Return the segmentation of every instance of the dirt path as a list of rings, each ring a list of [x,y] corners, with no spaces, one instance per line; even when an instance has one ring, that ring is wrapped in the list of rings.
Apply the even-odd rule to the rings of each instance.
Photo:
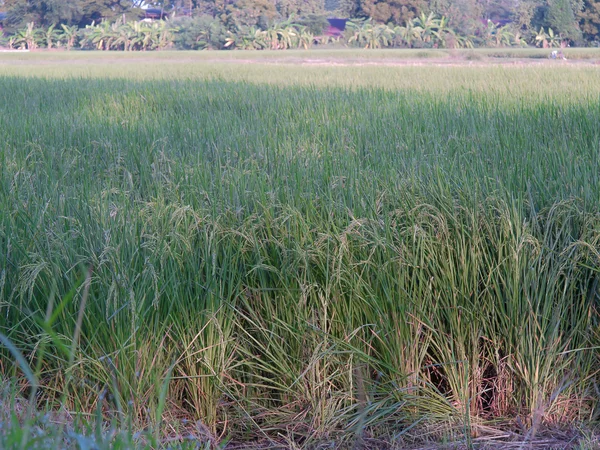
[[[137,64],[141,63],[172,64],[219,64],[317,66],[331,67],[366,66],[379,67],[416,66],[449,66],[468,67],[491,66],[532,66],[547,65],[551,66],[600,65],[600,58],[557,60],[540,57],[533,58],[497,57],[463,54],[451,55],[444,57],[414,57],[410,56],[396,58],[390,57],[346,55],[334,56],[330,55],[303,57],[295,55],[283,55],[279,56],[256,54],[256,58],[228,57],[207,57],[206,53],[198,54],[198,58],[185,52],[179,56],[174,51],[167,54],[159,52],[130,55],[125,53],[116,54],[95,52],[90,54],[59,52],[48,52],[40,51],[24,53],[15,51],[0,55],[0,66],[73,64],[74,65]]]

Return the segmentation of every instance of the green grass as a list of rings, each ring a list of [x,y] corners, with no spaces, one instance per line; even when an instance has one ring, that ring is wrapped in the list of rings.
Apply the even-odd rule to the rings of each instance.
[[[334,67],[222,63],[183,61],[169,53],[138,61],[86,53],[95,65],[63,64],[56,55],[1,55],[0,104],[0,329],[29,364],[14,365],[14,350],[0,353],[0,374],[14,383],[9,397],[29,397],[35,378],[33,409],[65,411],[108,429],[138,430],[158,442],[192,433],[203,442],[277,442],[308,447],[324,440],[351,447],[377,438],[399,447],[428,432],[427,440],[454,440],[473,447],[491,429],[511,430],[532,441],[553,428],[592,429],[597,422],[600,277],[600,102],[599,69],[592,65],[439,67],[385,66]],[[0,423],[0,443],[23,438],[8,419]],[[85,428],[55,437],[91,435]]]

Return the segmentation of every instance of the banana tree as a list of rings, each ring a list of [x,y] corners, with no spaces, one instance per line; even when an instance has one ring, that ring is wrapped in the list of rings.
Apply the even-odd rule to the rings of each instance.
[[[60,32],[59,38],[66,46],[67,50],[71,50],[75,44],[76,40],[77,40],[78,36],[79,29],[75,26],[69,26],[61,23],[62,32]]]
[[[548,28],[548,43],[551,48],[557,48],[562,46],[563,39],[562,38],[559,34],[555,34],[555,33],[552,28]]]
[[[537,33],[535,37],[536,46],[546,48],[548,47],[548,42],[547,40],[548,36],[542,27]]]
[[[345,34],[347,38],[348,44],[355,43],[360,46],[363,39],[363,28],[364,22],[357,20],[352,20],[347,22]]]
[[[463,36],[457,33],[450,28],[446,28],[443,32],[439,33],[440,38],[439,41],[439,46],[445,48],[474,48],[473,36]]]
[[[440,17],[442,18],[437,19],[437,29],[434,35],[434,40],[436,41],[436,45],[443,47],[445,47],[446,43],[444,38],[449,37],[454,37],[454,31],[448,27],[448,18],[445,16]]]
[[[298,36],[298,32],[293,25],[286,25],[286,26],[279,28],[277,32],[278,33],[279,47],[281,49],[287,49],[297,47]]]
[[[27,24],[26,29],[19,30],[16,34],[13,44],[15,47],[23,49],[34,50],[38,47],[38,45],[41,40],[41,35],[40,30],[36,29],[33,21]]]
[[[278,48],[282,49],[297,48],[302,48],[307,49],[312,45],[314,38],[306,26],[300,25],[294,22],[294,16],[292,16],[285,21],[275,25],[273,28],[277,29]]]
[[[412,47],[416,40],[420,39],[420,28],[416,27],[413,20],[408,20],[405,26],[398,26],[393,29],[396,42],[401,46]]]
[[[169,47],[173,45],[174,35],[179,29],[170,27],[166,21],[153,22],[153,27],[156,33],[156,41],[155,46],[158,50],[162,50]]]
[[[562,42],[562,40],[560,36],[554,33],[554,31],[552,28],[548,28],[547,34],[542,26],[535,36],[534,40],[536,44],[536,46],[545,48],[560,47]]]
[[[279,49],[279,33],[277,28],[273,27],[263,31],[262,35],[266,43],[266,47],[272,50]]]
[[[137,34],[134,28],[128,23],[120,27],[119,26],[118,35],[113,43],[114,48],[119,49],[126,51],[132,50],[132,42],[136,35]]]
[[[16,36],[10,36],[8,40],[8,47],[11,48],[18,48],[16,42],[17,39]]]
[[[60,33],[59,31],[55,29],[55,24],[51,24],[46,30],[42,32],[44,40],[48,49],[50,49],[56,44],[60,44]]]
[[[348,41],[349,43],[356,42],[356,44],[362,47],[372,49],[390,46],[393,43],[394,31],[390,28],[388,26],[379,24],[373,25],[371,19],[369,19],[360,26],[356,27],[354,33]]]
[[[140,29],[142,37],[142,42],[141,40],[142,47],[142,51],[150,50],[154,48],[155,44],[158,40],[158,36],[153,27],[147,26],[145,22],[141,22],[145,25],[142,25]]]
[[[311,41],[315,44],[321,45],[334,44],[339,44],[341,40],[341,36],[335,36],[324,35],[320,36],[314,36]]]
[[[436,18],[434,13],[430,13],[430,14],[426,16],[425,13],[421,13],[419,17],[413,18],[414,26],[418,33],[420,41],[426,44],[433,45],[440,38],[439,34],[440,24],[440,20]]]
[[[513,45],[516,46],[523,47],[527,47],[527,41],[522,37],[521,33],[517,31],[514,35],[513,38]]]
[[[475,36],[470,35],[468,36],[463,36],[455,33],[454,36],[455,41],[456,39],[456,48],[474,48],[475,46],[474,42]]]
[[[232,49],[253,50],[260,50],[268,47],[265,31],[252,27],[245,32],[237,34],[228,31],[228,37],[226,38],[224,47]]]
[[[370,43],[371,47],[369,48],[374,48],[389,47],[393,45],[393,41],[394,35],[393,29],[383,24],[373,27],[371,41]]]
[[[243,45],[241,37],[235,34],[230,31],[227,31],[228,36],[225,40],[224,48],[229,49],[234,49],[241,48]]]
[[[130,27],[131,33],[130,46],[131,50],[140,50],[142,46],[143,36],[141,30],[141,24],[137,22],[129,22],[126,26]]]
[[[494,46],[495,39],[496,25],[490,20],[488,20],[484,29],[481,30],[480,38],[482,44],[486,47],[490,47]]]
[[[314,37],[312,33],[308,29],[305,25],[298,28],[297,35],[297,47],[300,48],[307,49],[311,47],[314,41]]]
[[[118,37],[118,32],[114,31],[112,26],[109,22],[105,21],[97,25],[93,21],[91,25],[87,25],[84,31],[84,43],[88,43],[99,50],[110,50],[114,42]]]
[[[511,46],[514,40],[514,35],[507,24],[505,26],[497,28],[495,32],[495,43],[497,47],[504,47]]]
[[[146,22],[140,21],[135,22],[129,22],[125,25],[130,28],[131,32],[131,39],[130,44],[132,50],[140,50],[145,51],[152,47],[154,34],[152,29]]]

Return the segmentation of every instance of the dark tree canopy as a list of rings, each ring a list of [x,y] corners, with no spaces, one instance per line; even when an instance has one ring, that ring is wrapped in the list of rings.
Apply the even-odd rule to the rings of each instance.
[[[600,38],[600,1],[590,0],[586,0],[583,9],[578,15],[580,22],[580,27],[584,37],[587,40],[594,40],[598,41]]]
[[[22,27],[27,23],[34,22],[36,26],[45,27],[60,23],[83,26],[94,21],[98,22],[104,19],[111,20],[124,14],[130,18],[139,17],[141,12],[137,5],[127,0],[72,0],[68,1],[62,0],[4,0],[4,6],[7,16],[3,23],[7,29],[14,29]]]
[[[304,24],[315,30],[321,28],[324,20],[333,17],[347,18],[370,17],[376,22],[390,24],[400,24],[422,13],[433,13],[447,17],[451,28],[464,35],[475,34],[488,19],[500,24],[511,23],[514,28],[523,31],[532,31],[550,27],[558,34],[573,41],[579,40],[582,36],[587,40],[598,40],[600,32],[600,0],[146,0],[146,4],[179,15],[198,17],[209,16],[217,20],[227,29],[256,26],[262,28],[291,17],[294,22]],[[33,21],[37,27],[47,27],[52,24],[76,25],[82,27],[93,22],[112,20],[125,16],[128,20],[142,17],[141,7],[145,0],[0,0],[0,12],[6,13],[2,24],[9,33]]]

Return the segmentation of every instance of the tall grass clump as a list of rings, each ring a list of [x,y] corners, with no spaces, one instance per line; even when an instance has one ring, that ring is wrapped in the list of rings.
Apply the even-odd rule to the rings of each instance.
[[[560,92],[484,92],[470,89],[424,90],[261,85],[221,80],[31,79],[0,77],[0,331],[35,369],[39,384],[34,403],[39,406],[100,415],[105,421],[142,430],[160,429],[160,438],[195,433],[210,442],[257,440],[310,444],[329,438],[353,445],[375,436],[398,443],[419,429],[470,441],[490,424],[521,432],[530,439],[549,427],[597,422],[600,275],[600,114],[596,92],[574,100]],[[32,388],[7,347],[0,350],[0,373],[15,379],[24,397]]]

